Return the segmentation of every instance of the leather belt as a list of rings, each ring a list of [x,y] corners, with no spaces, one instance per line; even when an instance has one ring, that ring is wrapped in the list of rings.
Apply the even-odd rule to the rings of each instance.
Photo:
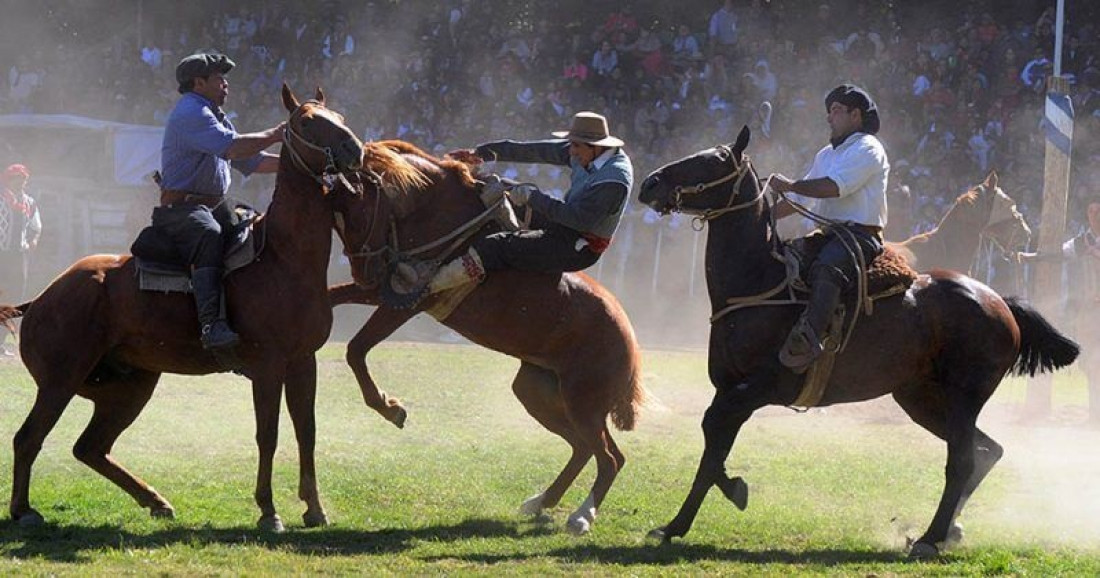
[[[186,191],[166,190],[162,190],[160,200],[161,206],[185,205],[191,204],[194,205],[202,205],[210,208],[214,208],[222,201],[223,197],[219,195],[209,195],[197,194]]]

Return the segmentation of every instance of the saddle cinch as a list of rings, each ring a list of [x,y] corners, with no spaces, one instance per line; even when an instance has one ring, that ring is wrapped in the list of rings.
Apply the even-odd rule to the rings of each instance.
[[[148,291],[192,293],[189,264],[168,236],[154,226],[148,226],[141,231],[130,249],[135,260],[140,290]],[[249,265],[257,259],[263,248],[264,242],[263,228],[258,229],[254,227],[261,215],[250,206],[239,204],[231,212],[232,224],[222,233],[225,238],[224,269],[226,274]]]

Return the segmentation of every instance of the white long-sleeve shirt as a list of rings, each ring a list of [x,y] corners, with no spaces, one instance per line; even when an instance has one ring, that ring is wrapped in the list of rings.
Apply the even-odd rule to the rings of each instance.
[[[809,172],[803,179],[830,178],[839,188],[839,198],[807,199],[816,214],[829,219],[885,228],[887,220],[887,205],[886,192],[890,167],[884,147],[876,137],[863,133],[853,133],[838,147],[826,146],[819,151]]]

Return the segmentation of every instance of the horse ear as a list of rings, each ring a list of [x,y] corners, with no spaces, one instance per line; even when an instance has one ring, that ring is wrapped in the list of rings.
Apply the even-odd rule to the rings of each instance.
[[[325,105],[325,96],[321,88],[318,86],[316,90],[315,100],[323,106]]]
[[[288,112],[292,113],[299,108],[300,104],[285,82],[284,81],[282,88],[282,97],[283,103]]]
[[[748,145],[751,136],[751,132],[748,126],[744,125],[735,142],[731,148],[739,158]]]
[[[983,184],[989,189],[996,189],[998,182],[998,177],[994,169],[989,174],[986,178]]]

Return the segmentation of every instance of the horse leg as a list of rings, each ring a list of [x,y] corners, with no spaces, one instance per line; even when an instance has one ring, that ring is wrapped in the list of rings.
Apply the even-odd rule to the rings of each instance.
[[[282,395],[284,376],[263,374],[254,376],[252,383],[254,409],[256,416],[256,439],[259,452],[259,459],[254,499],[261,512],[257,525],[261,530],[279,533],[283,532],[285,528],[274,507],[271,483],[272,479],[273,458],[277,447],[279,423],[279,403]]]
[[[523,361],[513,383],[513,391],[528,413],[545,428],[561,437],[571,446],[572,454],[564,468],[546,490],[525,500],[520,509],[521,513],[536,516],[545,508],[551,508],[557,505],[567,489],[583,469],[593,453],[577,438],[577,434],[566,414],[557,375],[551,371]]]
[[[388,337],[416,314],[416,310],[401,310],[379,306],[349,343],[346,352],[346,361],[355,375],[366,404],[399,428],[403,428],[407,417],[407,412],[398,399],[390,397],[375,384],[366,365],[366,355],[375,346]]]
[[[12,518],[22,526],[36,526],[43,523],[43,517],[29,505],[29,488],[32,467],[41,449],[43,441],[55,425],[76,392],[75,384],[71,387],[39,387],[33,407],[22,425],[13,438],[13,472],[11,498],[9,508]]]
[[[326,526],[328,521],[319,497],[314,460],[316,432],[315,423],[315,403],[317,378],[316,357],[312,354],[289,365],[285,383],[287,406],[295,431],[299,453],[300,473],[298,494],[308,507],[302,518],[306,527]]]
[[[91,420],[73,447],[73,454],[80,461],[121,488],[137,501],[140,506],[148,508],[153,517],[174,518],[174,508],[156,490],[121,466],[110,454],[116,440],[133,422],[143,410],[151,396],[160,377],[159,373],[135,369],[133,373],[112,383],[90,386],[89,392],[95,408]]]
[[[723,494],[742,510],[747,505],[747,488],[741,478],[728,478],[725,469],[725,464],[740,429],[756,409],[765,405],[766,392],[773,387],[770,380],[752,380],[734,385],[719,385],[712,403],[705,412],[702,422],[705,446],[693,483],[685,500],[677,514],[668,525],[651,531],[649,536],[667,542],[676,537],[682,537],[688,532],[711,486],[718,485]]]
[[[961,541],[963,534],[963,528],[957,521],[958,516],[973,493],[1003,455],[1003,447],[980,429],[975,428],[974,457],[974,469],[964,485],[962,495],[952,517],[945,545],[949,545]],[[919,425],[940,439],[947,440],[947,424],[945,402],[941,396],[914,391],[905,393],[895,393],[894,398],[906,413]]]

